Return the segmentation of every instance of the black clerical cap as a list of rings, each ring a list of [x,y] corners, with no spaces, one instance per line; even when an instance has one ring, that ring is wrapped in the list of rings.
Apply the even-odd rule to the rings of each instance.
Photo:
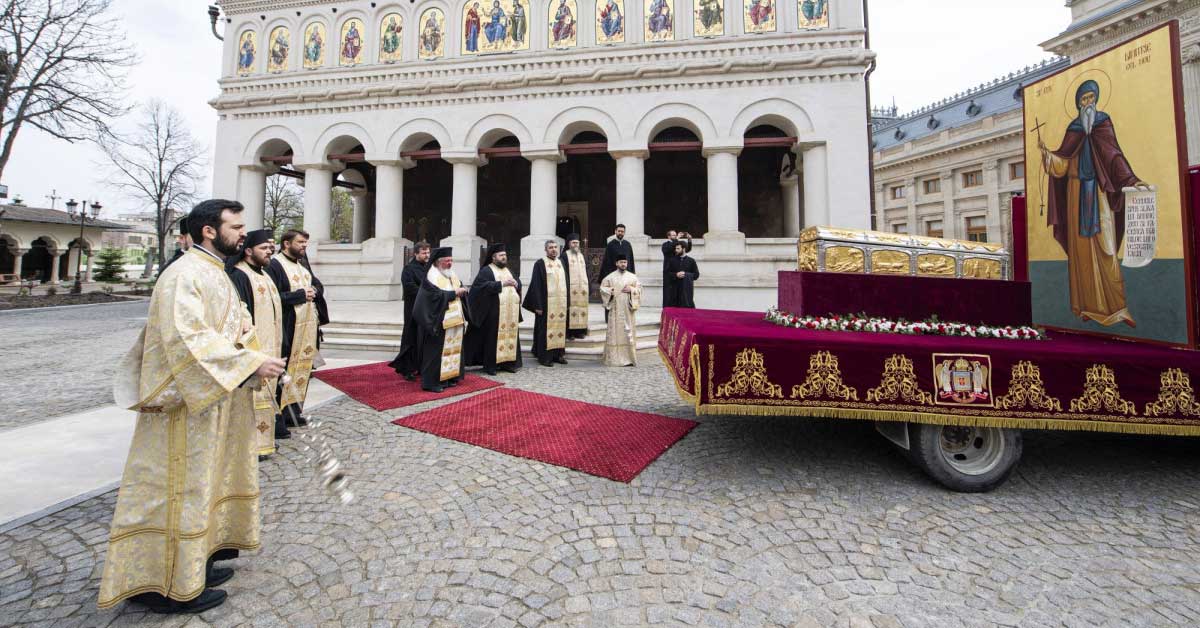
[[[615,257],[615,261],[627,261],[628,257],[624,254],[617,254]]]
[[[437,262],[439,259],[453,256],[452,247],[441,247],[433,250],[430,260],[431,264]]]
[[[273,231],[269,229],[262,229],[248,232],[246,235],[243,247],[248,249],[271,241],[274,236]]]
[[[186,215],[178,220],[178,234],[181,236],[188,235],[187,221],[187,217]]]
[[[575,233],[571,233],[566,237],[566,241],[568,242],[580,240],[580,238],[579,234]]]
[[[502,243],[494,243],[487,248],[486,259],[489,263],[493,261],[494,256],[499,253],[507,251],[506,244]]]

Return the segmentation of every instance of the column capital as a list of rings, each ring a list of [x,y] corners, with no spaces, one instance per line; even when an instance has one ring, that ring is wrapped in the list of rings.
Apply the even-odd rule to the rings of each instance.
[[[710,146],[704,146],[701,151],[703,156],[706,158],[718,154],[731,154],[737,157],[743,149],[743,146],[739,145],[712,145]]]
[[[365,156],[367,162],[376,167],[385,166],[391,166],[398,167],[402,169],[409,169],[415,167],[416,163],[415,159],[404,157],[400,157],[394,154],[369,154]]]
[[[806,152],[810,150],[817,149],[826,148],[828,144],[824,141],[810,141],[808,142],[798,142],[795,146],[793,150],[798,153]]]
[[[952,180],[954,176],[953,171],[943,171],[939,173],[939,177],[943,180]]]
[[[345,165],[341,162],[332,162],[327,161],[323,162],[316,162],[304,164],[292,163],[294,169],[302,171],[315,170],[321,171],[338,172],[345,169]]]
[[[441,158],[445,161],[452,164],[467,164],[481,166],[488,164],[485,156],[479,154],[476,148],[452,148],[441,150]]]
[[[523,157],[532,162],[538,160],[545,160],[552,161],[556,163],[563,163],[566,159],[566,157],[557,145],[534,145],[528,147],[522,146],[521,153]]]
[[[649,151],[645,148],[639,149],[610,149],[609,152],[610,156],[614,159],[630,158],[645,159],[649,158]]]
[[[247,164],[239,165],[239,170],[249,172],[254,172],[261,173],[268,176],[274,174],[279,171],[280,167],[274,164],[260,163],[255,164]]]

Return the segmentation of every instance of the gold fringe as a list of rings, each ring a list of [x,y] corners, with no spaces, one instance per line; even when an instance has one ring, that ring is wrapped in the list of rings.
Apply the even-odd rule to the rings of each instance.
[[[697,415],[783,416],[919,423],[923,424],[1028,429],[1101,432],[1131,434],[1182,436],[1200,436],[1200,425],[1173,425],[1082,420],[971,416],[931,412],[927,412],[788,406],[767,406],[736,404],[707,404],[697,403]]]
[[[661,347],[657,347],[658,353],[671,376],[673,382],[680,397],[689,404],[699,408],[697,396],[686,390],[678,379],[669,356],[665,353]]]

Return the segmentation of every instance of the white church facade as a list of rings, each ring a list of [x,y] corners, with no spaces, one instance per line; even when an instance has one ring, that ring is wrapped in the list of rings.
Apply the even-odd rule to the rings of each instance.
[[[314,267],[334,300],[398,300],[404,248],[419,240],[454,247],[460,276],[471,277],[485,242],[504,241],[527,278],[545,240],[579,232],[590,250],[601,249],[617,223],[625,224],[651,304],[657,303],[662,259],[659,247],[667,229],[691,231],[702,274],[696,297],[700,307],[759,310],[774,302],[777,270],[795,268],[797,235],[804,226],[826,224],[866,229],[871,223],[865,76],[871,62],[860,0],[495,0],[485,9],[478,2],[410,1],[223,0],[224,54],[220,95],[211,103],[219,113],[213,194],[243,201],[250,226],[262,225],[266,176],[290,176],[304,180],[304,228],[312,234]],[[348,243],[330,241],[332,187],[348,187],[354,198],[353,236]]]

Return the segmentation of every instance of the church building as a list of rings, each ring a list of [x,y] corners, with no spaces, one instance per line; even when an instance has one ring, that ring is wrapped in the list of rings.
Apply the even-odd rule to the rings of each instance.
[[[222,0],[225,45],[219,96],[211,102],[219,114],[214,179],[214,194],[243,201],[251,228],[263,223],[265,178],[285,175],[304,181],[304,228],[311,233],[314,268],[334,300],[382,301],[399,299],[404,250],[417,240],[454,248],[457,270],[467,280],[478,267],[481,249],[489,242],[505,242],[521,276],[527,278],[547,239],[577,232],[590,252],[601,251],[618,223],[625,225],[650,305],[660,300],[663,237],[671,229],[691,232],[703,275],[695,290],[699,307],[761,310],[774,303],[777,269],[795,269],[797,236],[805,226],[830,224],[855,228],[870,227],[869,137],[865,79],[875,54],[868,49],[862,0],[424,0],[394,1]],[[338,185],[354,197],[353,236],[348,243],[330,241],[331,191]]]

